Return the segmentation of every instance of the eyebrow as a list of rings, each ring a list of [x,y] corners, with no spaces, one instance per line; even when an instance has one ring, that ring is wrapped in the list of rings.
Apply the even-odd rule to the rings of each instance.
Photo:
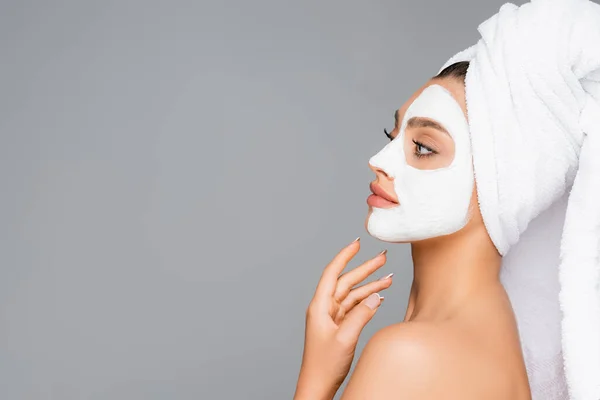
[[[450,136],[449,132],[440,124],[433,120],[421,117],[412,117],[407,121],[406,129],[423,128],[427,128],[427,127],[435,129],[444,133]],[[399,110],[396,110],[394,115],[396,127],[398,127],[399,123]]]

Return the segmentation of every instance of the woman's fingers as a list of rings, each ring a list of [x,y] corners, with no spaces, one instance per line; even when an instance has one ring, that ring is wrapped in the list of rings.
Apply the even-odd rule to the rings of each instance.
[[[349,346],[354,346],[357,342],[361,332],[364,327],[372,318],[381,303],[381,298],[378,293],[373,293],[361,302],[349,312],[340,325],[337,334],[338,341],[345,343]]]
[[[392,278],[390,277],[394,274],[390,274],[380,279],[372,282],[371,282],[351,290],[347,297],[343,300],[340,307],[342,311],[342,315],[346,315],[359,303],[373,293],[377,293],[390,287],[392,283]]]
[[[385,250],[376,256],[357,267],[347,272],[337,279],[337,285],[333,296],[336,301],[341,302],[347,297],[352,288],[364,280],[375,271],[384,265],[386,261],[386,254],[387,250]]]
[[[358,253],[360,246],[359,238],[358,238],[343,249],[342,249],[324,269],[316,289],[315,298],[325,300],[331,298],[335,292],[339,276],[350,260]]]

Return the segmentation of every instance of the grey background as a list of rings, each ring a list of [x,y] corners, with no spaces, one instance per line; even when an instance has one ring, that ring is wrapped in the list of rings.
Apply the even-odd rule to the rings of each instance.
[[[451,56],[477,40],[477,25],[498,11],[503,2],[494,0],[297,1],[238,0],[217,2],[191,1],[1,1],[0,6],[0,182],[3,188],[0,203],[0,399],[292,399],[301,360],[305,311],[323,267],[344,246],[360,234],[363,248],[350,267],[354,267],[388,247],[388,262],[373,278],[395,271],[394,286],[385,292],[386,302],[363,332],[357,355],[375,330],[403,319],[412,275],[409,247],[375,241],[364,229],[368,183],[375,178],[366,163],[387,141],[381,129],[393,127],[393,112]]]

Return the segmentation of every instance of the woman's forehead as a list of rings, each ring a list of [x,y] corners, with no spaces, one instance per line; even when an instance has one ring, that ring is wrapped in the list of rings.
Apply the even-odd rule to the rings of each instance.
[[[466,105],[464,84],[454,78],[437,78],[427,81],[425,84],[412,94],[410,98],[397,111],[398,122],[402,121],[407,110],[417,97],[428,87],[436,84],[444,87],[449,91],[460,106],[465,116],[468,120]]]

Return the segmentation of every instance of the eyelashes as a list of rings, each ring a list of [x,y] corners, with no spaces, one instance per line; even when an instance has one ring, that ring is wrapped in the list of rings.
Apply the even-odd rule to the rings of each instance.
[[[413,139],[412,141],[415,145],[415,150],[414,154],[417,158],[430,157],[438,153],[434,150],[417,141]],[[427,153],[422,153],[420,149],[424,149],[428,151]]]
[[[430,157],[436,154],[438,154],[438,152],[425,145],[424,144],[413,139],[412,142],[414,143],[415,147],[414,155],[418,158],[423,158]],[[384,127],[384,133],[391,142],[394,138],[390,135]],[[421,152],[424,148],[427,152]]]
[[[390,141],[393,140],[393,137],[389,134],[385,128],[384,127],[384,132],[386,136],[387,136]]]

